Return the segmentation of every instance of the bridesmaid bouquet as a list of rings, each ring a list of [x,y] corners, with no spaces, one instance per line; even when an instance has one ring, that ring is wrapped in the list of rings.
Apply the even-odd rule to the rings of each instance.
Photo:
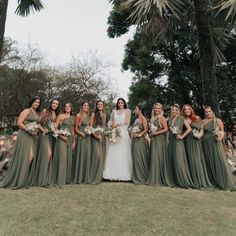
[[[26,131],[30,133],[32,133],[38,131],[38,130],[40,126],[37,122],[33,121],[35,122],[30,122],[26,124]]]
[[[45,133],[44,131],[43,135],[45,135],[50,132],[52,132],[53,133],[56,129],[56,125],[53,121],[49,121],[48,123],[47,121],[46,127],[48,130],[49,131]]]
[[[224,132],[216,129],[216,130],[213,131],[213,134],[216,136],[214,137],[219,137],[224,135]]]
[[[97,128],[92,128],[92,133],[95,133],[98,137],[101,142],[103,140],[101,139],[102,137],[103,132],[104,134],[104,128],[103,128],[99,126],[95,127]]]
[[[91,135],[93,131],[93,128],[89,126],[86,126],[84,130],[84,131],[87,135]]]
[[[152,123],[150,125],[150,133],[153,132],[158,131],[158,127],[156,126]]]
[[[129,131],[130,131],[131,136],[134,136],[135,134],[139,134],[141,131],[140,127],[136,125],[135,125],[131,127]]]
[[[202,138],[201,137],[201,134],[199,130],[195,129],[193,129],[192,132],[194,137],[198,139]]]
[[[56,138],[60,135],[62,135],[66,137],[70,136],[71,134],[67,128],[64,129],[56,130],[53,132],[53,136]]]
[[[107,130],[105,130],[105,134],[108,138],[109,141],[113,143],[118,143],[120,140],[121,135],[121,131],[120,127],[115,127],[113,128],[107,128]]]
[[[171,132],[175,135],[180,134],[180,131],[178,126],[170,126],[170,128]]]

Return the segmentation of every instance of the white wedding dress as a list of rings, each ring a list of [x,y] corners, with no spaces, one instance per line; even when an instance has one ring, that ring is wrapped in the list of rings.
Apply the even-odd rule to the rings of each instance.
[[[130,120],[130,114],[131,114],[130,110],[126,109],[125,110],[121,112],[116,110],[113,111],[109,123],[112,124],[118,124],[121,129],[121,135],[120,139],[118,143],[115,143],[109,142],[107,152],[103,174],[103,179],[116,180],[127,181],[131,180],[132,165],[131,148],[131,141],[128,132],[128,128]]]

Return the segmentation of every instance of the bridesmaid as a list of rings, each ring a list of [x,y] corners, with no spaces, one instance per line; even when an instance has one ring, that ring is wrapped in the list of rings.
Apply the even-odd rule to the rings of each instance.
[[[55,128],[59,128],[63,130],[68,130],[71,134],[67,136],[60,134],[57,139],[54,152],[53,161],[53,183],[57,186],[61,187],[63,185],[71,183],[72,179],[72,161],[73,155],[72,151],[75,146],[74,122],[74,116],[72,115],[73,109],[72,104],[70,103],[66,103],[64,107],[64,113],[59,115],[56,120]]]
[[[203,120],[204,128],[203,145],[203,149],[205,154],[206,162],[209,173],[210,179],[214,185],[223,190],[236,190],[236,179],[233,175],[229,166],[223,149],[222,142],[224,138],[224,128],[223,123],[220,119],[215,117],[214,113],[210,107],[205,107],[205,113],[206,119]]]
[[[185,119],[192,129],[192,131],[186,136],[184,140],[186,152],[187,157],[191,176],[194,184],[197,188],[202,188],[213,187],[209,179],[206,167],[205,159],[202,147],[201,138],[203,134],[203,125],[202,121],[199,117],[195,115],[193,108],[190,105],[186,104],[182,107],[182,112]]]
[[[183,117],[179,116],[180,108],[178,104],[176,104],[171,107],[171,116],[168,120],[169,131],[168,136],[169,140],[168,147],[168,158],[170,158],[170,160],[172,167],[174,181],[175,185],[176,185],[183,188],[195,188],[195,187],[191,178],[186,155],[185,150],[183,139],[191,132],[191,128],[189,124],[187,123]],[[185,132],[183,132],[184,127],[185,128],[186,128]]]
[[[167,157],[167,148],[166,135],[168,128],[166,120],[163,114],[164,110],[163,105],[159,103],[155,103],[152,110],[152,115],[150,123],[151,142],[150,147],[150,169],[147,181],[147,185],[162,185],[173,186],[173,178],[172,173],[170,170],[170,165],[169,160]]]
[[[89,182],[90,175],[91,161],[91,138],[90,134],[85,132],[86,128],[88,128],[90,125],[89,104],[87,100],[82,103],[82,108],[80,112],[76,115],[75,122],[75,130],[77,134],[77,143],[76,147],[75,164],[75,170],[74,183],[78,183],[79,184],[83,183],[88,184]]]
[[[102,179],[102,176],[105,162],[106,148],[106,140],[104,135],[100,132],[93,132],[92,134],[91,143],[92,155],[91,160],[90,179],[90,183],[92,184],[96,184],[101,183]],[[105,128],[106,124],[106,115],[104,111],[104,103],[101,99],[96,102],[96,108],[94,113],[92,113],[90,121],[90,126],[94,128],[101,127],[101,128]]]
[[[136,106],[136,107],[134,112],[137,117],[133,125],[132,134],[132,143],[131,148],[133,163],[132,179],[133,183],[138,184],[146,184],[149,170],[149,166],[148,162],[149,160],[149,149],[148,144],[144,136],[145,136],[148,130],[148,126],[147,121],[144,115],[143,114],[143,109],[141,105]]]
[[[36,145],[38,128],[33,129],[29,130],[29,126],[35,123],[38,126],[40,118],[39,115],[40,104],[41,102],[39,97],[34,97],[30,102],[29,107],[21,112],[17,122],[19,129],[18,136],[11,161],[5,177],[1,183],[0,182],[0,187],[6,187],[14,189],[23,188],[27,188],[32,186],[33,182],[35,165],[36,149]]]
[[[35,177],[35,183],[37,186],[41,186],[46,187],[52,185],[52,160],[54,141],[54,137],[53,139],[52,134],[50,131],[51,127],[49,127],[51,123],[52,124],[56,122],[55,121],[59,111],[59,100],[56,98],[51,101],[48,109],[44,109],[41,113],[40,117],[41,131],[39,136],[38,145],[38,151],[36,164]]]

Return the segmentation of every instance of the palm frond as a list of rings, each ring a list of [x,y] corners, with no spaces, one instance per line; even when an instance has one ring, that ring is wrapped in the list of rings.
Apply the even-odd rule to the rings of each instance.
[[[211,29],[212,39],[212,43],[214,51],[216,62],[219,63],[225,61],[225,57],[224,56],[223,51],[227,46],[228,45],[230,40],[234,37],[226,28],[222,27],[216,27],[212,26]]]
[[[228,10],[228,12],[226,18],[227,20],[230,16],[231,17],[235,18],[236,16],[236,0],[225,0],[216,7],[220,8],[219,11],[219,12],[224,10]]]
[[[138,25],[147,20],[154,14],[158,15],[161,17],[168,17],[169,14],[174,14],[176,18],[180,18],[182,14],[182,8],[184,5],[183,1],[179,0],[125,0],[127,1],[123,1],[122,5],[127,8],[133,8],[133,10],[130,16],[131,19]]]
[[[132,21],[136,26],[137,24],[137,29],[142,31],[152,39],[161,35],[164,34],[169,27],[170,22],[173,22],[173,19],[175,19],[174,21],[178,22],[182,15],[185,4],[184,1],[178,0],[122,0],[122,7],[125,9],[130,9],[132,13],[130,15],[128,19]]]
[[[18,6],[15,12],[17,14],[24,17],[28,16],[29,14],[34,12],[35,11],[39,11],[43,9],[44,7],[41,1],[42,0],[18,0]]]

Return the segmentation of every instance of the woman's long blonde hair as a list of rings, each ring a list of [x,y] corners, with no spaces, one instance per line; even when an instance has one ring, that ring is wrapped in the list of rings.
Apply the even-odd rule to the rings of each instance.
[[[162,104],[158,102],[154,104],[152,108],[151,121],[152,123],[159,115],[155,115],[155,111],[154,110],[156,106],[159,106],[160,107],[162,111],[161,111],[160,115],[162,115],[164,114],[164,109]]]

